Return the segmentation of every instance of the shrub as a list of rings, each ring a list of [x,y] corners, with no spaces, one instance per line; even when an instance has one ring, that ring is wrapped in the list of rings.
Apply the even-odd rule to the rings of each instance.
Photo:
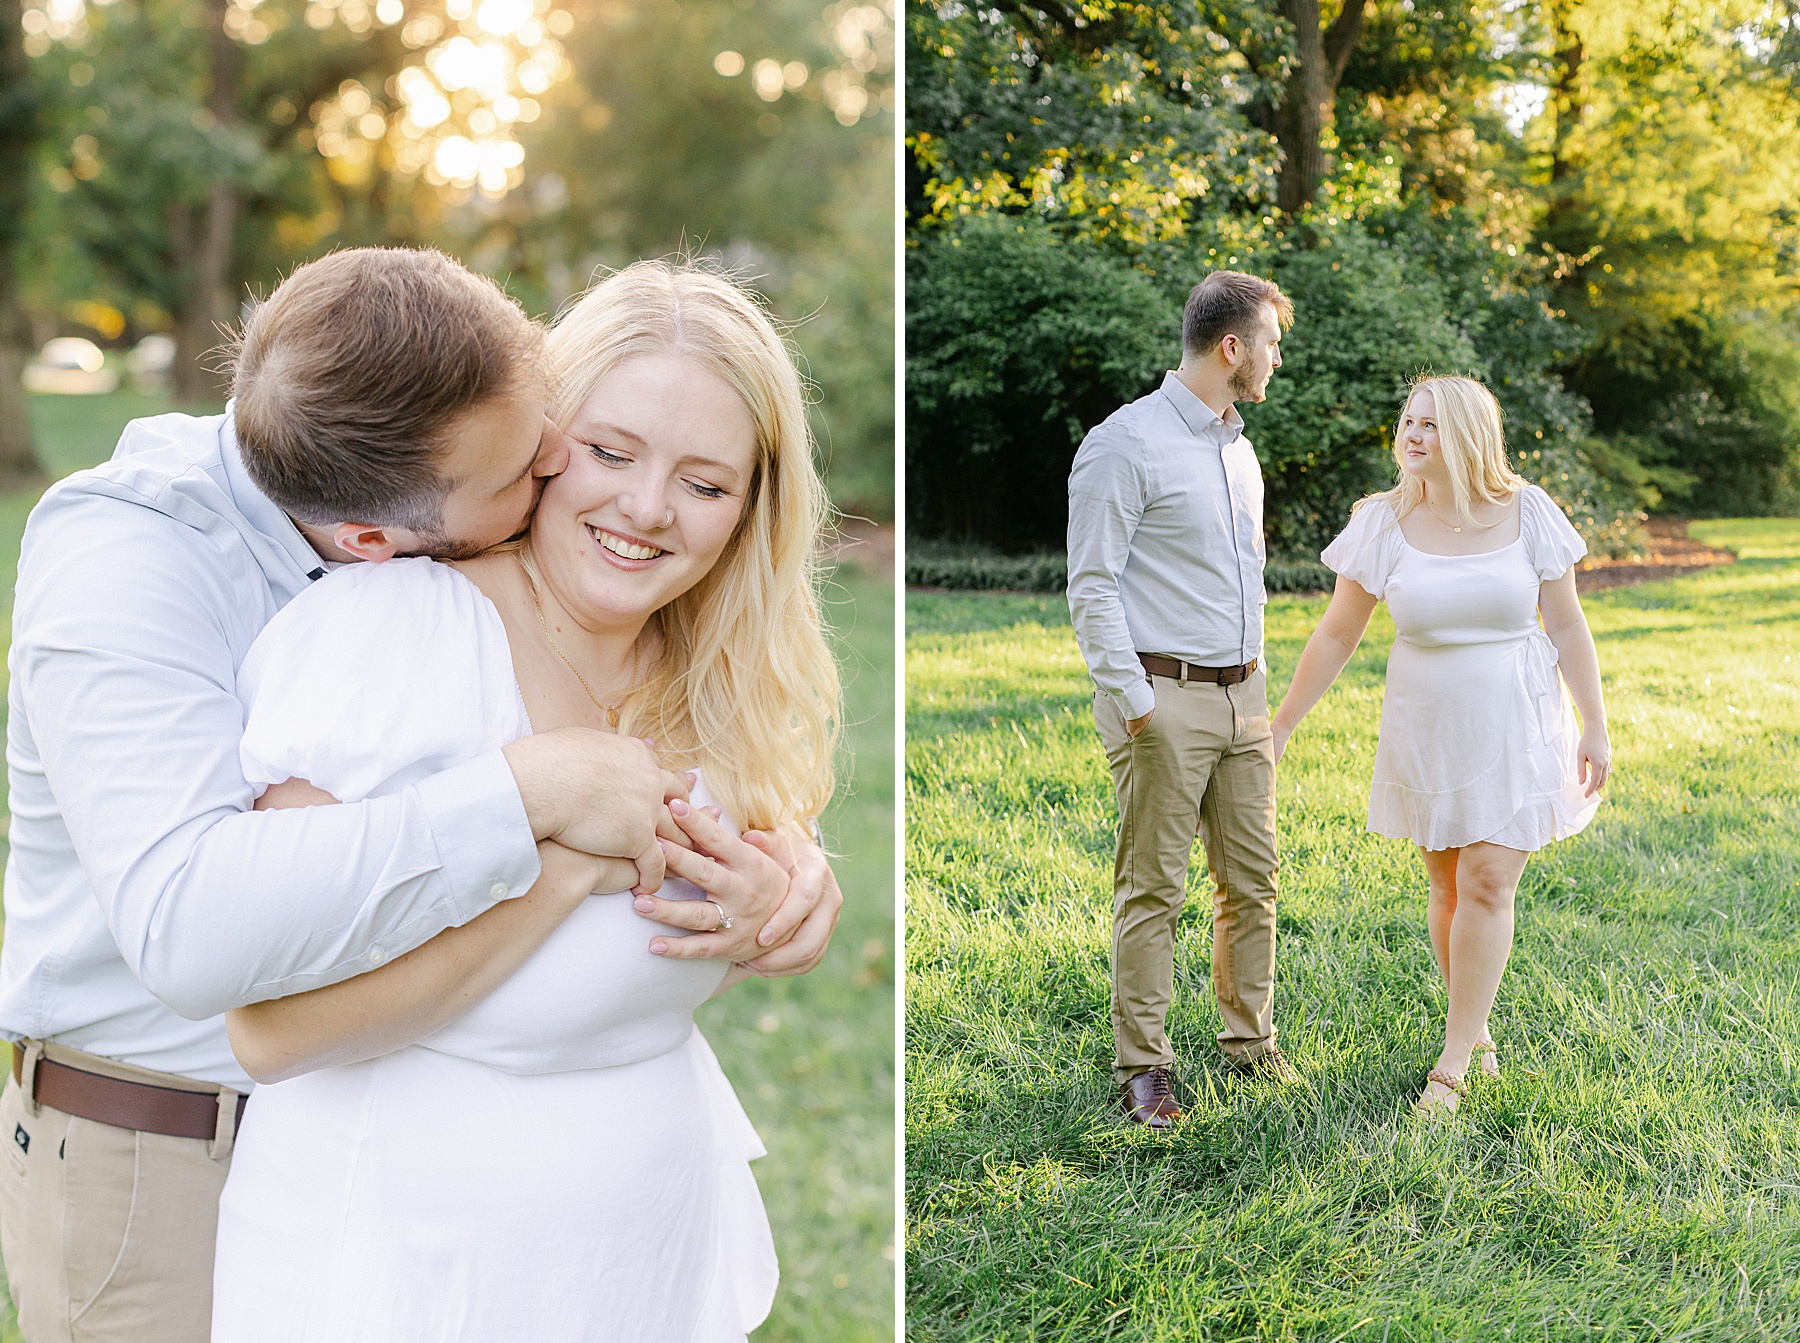
[[[1264,469],[1266,530],[1272,554],[1314,555],[1339,532],[1355,499],[1393,484],[1392,432],[1408,383],[1421,373],[1465,373],[1485,380],[1502,404],[1515,465],[1560,502],[1596,553],[1618,553],[1629,546],[1647,486],[1613,444],[1591,440],[1587,403],[1564,388],[1555,369],[1571,356],[1580,332],[1552,315],[1538,294],[1501,269],[1502,259],[1466,217],[1408,209],[1378,219],[1291,232],[1238,262],[1281,283],[1297,310],[1267,402],[1239,407]],[[1068,466],[1086,430],[1150,388],[1179,355],[1179,311],[1192,284],[1216,265],[1198,240],[1115,251],[1096,244],[1062,241],[1041,221],[974,219],[916,245],[908,259],[908,515],[912,535],[982,541],[1011,552],[1053,547],[1064,539]]]
[[[1065,245],[1036,220],[980,218],[933,234],[910,249],[907,261],[907,510],[914,533],[953,539],[978,538],[1009,549],[1061,544],[1065,534],[1067,476],[1074,454],[1087,428],[1155,386],[1162,372],[1179,357],[1179,312],[1147,277],[1116,256],[1092,246]]]
[[[1007,555],[982,546],[909,542],[905,578],[908,584],[958,590],[1010,590],[1051,593],[1066,591],[1067,554],[1059,550]],[[1336,576],[1315,559],[1306,556],[1270,558],[1265,567],[1265,586],[1272,592],[1298,592],[1331,590]]]

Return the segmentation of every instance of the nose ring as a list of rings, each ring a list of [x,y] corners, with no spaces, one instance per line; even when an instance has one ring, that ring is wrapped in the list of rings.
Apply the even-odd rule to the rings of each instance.
[[[666,529],[672,525],[675,515],[672,509],[667,512],[665,517],[659,526],[659,529]]]

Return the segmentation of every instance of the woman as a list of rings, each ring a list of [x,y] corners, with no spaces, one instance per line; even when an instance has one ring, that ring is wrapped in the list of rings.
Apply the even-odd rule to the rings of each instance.
[[[1416,1104],[1419,1111],[1455,1110],[1474,1053],[1490,1075],[1499,1071],[1487,1020],[1512,943],[1514,894],[1530,852],[1587,826],[1612,763],[1596,651],[1577,597],[1572,567],[1586,547],[1549,495],[1516,475],[1507,462],[1499,405],[1482,383],[1460,377],[1435,377],[1413,385],[1393,441],[1400,481],[1391,489],[1358,502],[1343,532],[1321,555],[1339,577],[1327,613],[1308,641],[1272,726],[1278,761],[1295,729],[1339,674],[1360,640],[1376,602],[1386,599],[1395,625],[1369,811],[1370,830],[1417,844],[1429,882],[1428,929],[1449,1002],[1443,1048]]]
[[[670,924],[729,939],[736,919],[761,920],[786,891],[789,837],[801,833],[830,795],[839,685],[812,595],[825,498],[812,461],[799,379],[779,335],[749,296],[721,277],[693,267],[644,262],[604,281],[565,316],[548,338],[553,417],[573,441],[569,467],[545,487],[528,539],[452,566],[417,558],[341,569],[290,604],[258,639],[239,681],[247,709],[245,777],[271,785],[278,803],[365,798],[537,730],[581,726],[654,738],[659,756],[689,773],[692,795],[667,804],[689,848],[664,842],[671,881],[635,906]],[[692,1010],[745,972],[721,960],[675,955],[672,933],[647,946],[630,892],[587,898],[603,862],[545,845],[545,875],[527,896],[508,902],[389,965],[315,993],[258,1005],[231,1015],[240,1060],[258,1078],[221,1206],[213,1339],[236,1340],[741,1340],[770,1307],[776,1264],[749,1162],[762,1148],[701,1036]],[[555,925],[540,947],[477,959],[470,949],[534,919]],[[416,992],[422,974],[468,958],[468,977],[449,996]],[[554,875],[595,865],[572,899],[542,895]]]

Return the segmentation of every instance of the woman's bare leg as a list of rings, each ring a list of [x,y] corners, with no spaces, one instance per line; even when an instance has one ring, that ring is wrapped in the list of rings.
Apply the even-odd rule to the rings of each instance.
[[[1428,877],[1428,932],[1440,975],[1448,989],[1450,973],[1449,947],[1451,929],[1457,906],[1457,861],[1460,849],[1450,849],[1432,851],[1421,848],[1420,852]]]
[[[1529,855],[1521,851],[1479,842],[1459,850],[1455,878],[1458,903],[1449,931],[1447,984],[1449,999],[1445,1043],[1436,1066],[1458,1077],[1467,1073],[1474,1044],[1487,1038],[1487,1021],[1512,946],[1515,892]],[[1420,1100],[1426,1104],[1453,1103],[1452,1092],[1432,1082]]]

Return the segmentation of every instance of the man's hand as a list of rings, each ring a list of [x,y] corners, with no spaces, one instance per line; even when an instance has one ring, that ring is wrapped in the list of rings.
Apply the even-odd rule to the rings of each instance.
[[[663,850],[658,841],[658,827],[672,801],[684,806],[690,785],[687,777],[662,769],[647,742],[587,728],[570,727],[551,730],[519,739],[503,748],[536,839],[553,839],[567,847],[595,856],[624,858],[633,864],[638,875],[634,890],[651,893],[661,886],[665,869]]]
[[[1140,735],[1153,716],[1154,708],[1151,711],[1140,717],[1126,720],[1125,726],[1129,737],[1134,740]]]

